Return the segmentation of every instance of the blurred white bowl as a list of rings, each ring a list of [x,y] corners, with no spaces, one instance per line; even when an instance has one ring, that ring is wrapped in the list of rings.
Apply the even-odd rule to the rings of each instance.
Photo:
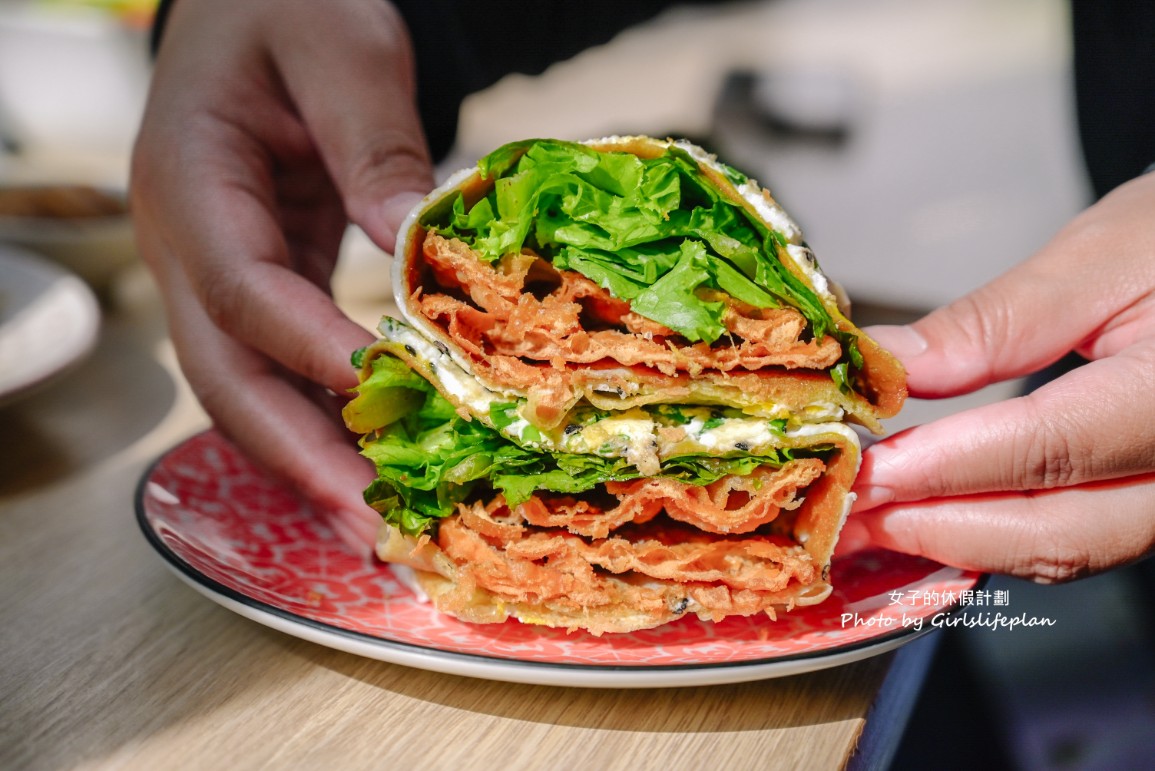
[[[37,390],[65,373],[87,356],[97,343],[101,321],[100,309],[92,291],[77,277],[35,255],[0,244],[0,406],[4,406]]]
[[[18,186],[0,186],[0,242],[25,248],[55,261],[81,277],[98,292],[103,292],[118,273],[137,259],[132,223],[123,193],[81,185],[22,185]]]

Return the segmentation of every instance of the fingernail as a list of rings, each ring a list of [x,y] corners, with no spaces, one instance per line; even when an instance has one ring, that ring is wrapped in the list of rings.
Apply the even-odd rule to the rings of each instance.
[[[901,360],[913,359],[927,350],[929,344],[913,327],[902,325],[876,325],[863,330],[884,348]]]
[[[880,485],[864,485],[855,487],[854,491],[857,497],[853,509],[857,511],[864,511],[894,501],[896,497],[893,488]]]
[[[378,212],[366,226],[369,236],[387,251],[391,252],[395,250],[396,242],[400,237],[400,229],[406,218],[415,207],[423,200],[423,196],[419,193],[407,191],[398,193],[382,201],[379,207]]]
[[[383,201],[381,209],[387,221],[397,226],[404,219],[415,206],[423,200],[424,196],[416,192],[409,191],[398,193]]]

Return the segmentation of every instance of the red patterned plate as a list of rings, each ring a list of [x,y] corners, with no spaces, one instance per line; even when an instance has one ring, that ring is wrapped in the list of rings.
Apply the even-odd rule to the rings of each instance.
[[[244,616],[297,637],[367,657],[441,672],[515,682],[592,687],[665,687],[739,682],[794,674],[844,664],[888,651],[946,623],[974,592],[982,576],[921,559],[872,550],[834,562],[834,595],[818,606],[781,614],[777,623],[763,617],[729,619],[716,625],[688,617],[654,630],[599,637],[510,622],[498,625],[471,625],[440,614],[399,581],[390,568],[347,547],[308,506],[252,464],[219,434],[208,432],[194,437],[162,456],[141,480],[136,499],[137,517],[148,540],[182,579],[210,598]]]

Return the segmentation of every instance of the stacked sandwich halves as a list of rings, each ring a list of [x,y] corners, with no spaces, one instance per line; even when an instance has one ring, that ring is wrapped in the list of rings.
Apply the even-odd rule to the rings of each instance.
[[[363,380],[344,415],[378,473],[365,498],[384,518],[377,555],[412,569],[437,609],[471,622],[494,623],[509,619],[601,634],[653,627],[689,614],[711,621],[818,603],[828,595],[831,554],[851,502],[861,452],[851,421],[873,430],[901,407],[906,391],[901,365],[849,322],[793,222],[759,185],[689,143],[625,136],[584,143],[536,140],[506,145],[452,178],[412,212],[399,237],[393,287],[402,318],[383,318],[378,342],[354,355]]]

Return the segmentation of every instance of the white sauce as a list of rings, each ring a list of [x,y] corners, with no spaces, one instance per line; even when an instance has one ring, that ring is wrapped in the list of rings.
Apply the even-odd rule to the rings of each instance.
[[[786,213],[783,209],[767,200],[763,193],[763,189],[755,180],[748,180],[737,187],[738,192],[750,203],[761,217],[793,245],[801,240],[802,235],[799,227]]]
[[[818,293],[833,301],[834,299],[828,279],[819,269],[811,251],[805,247],[793,244],[789,244],[786,248],[787,253],[807,276]]]
[[[412,328],[389,319],[383,319],[378,329],[384,339],[403,345],[412,350],[418,360],[433,366],[440,386],[444,391],[476,415],[488,415],[491,403],[506,403],[516,400],[516,396],[493,391],[482,385],[473,375],[458,364],[455,359]]]

